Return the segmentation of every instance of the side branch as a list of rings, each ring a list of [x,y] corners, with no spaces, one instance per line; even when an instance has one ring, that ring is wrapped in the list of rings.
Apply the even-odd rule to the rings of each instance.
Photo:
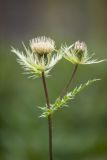
[[[78,65],[79,64],[76,64],[73,71],[71,75],[71,77],[67,84],[63,89],[60,95],[60,98],[62,98],[65,93],[65,91],[66,93],[69,88],[74,78],[77,71]]]

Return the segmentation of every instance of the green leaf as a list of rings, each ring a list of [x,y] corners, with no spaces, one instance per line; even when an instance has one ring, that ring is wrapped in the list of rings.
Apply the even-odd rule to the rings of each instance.
[[[52,114],[57,110],[65,106],[67,106],[68,101],[69,101],[75,98],[76,95],[85,88],[95,82],[101,79],[94,79],[92,80],[88,80],[86,83],[82,84],[78,87],[77,86],[73,89],[74,90],[68,93],[62,98],[60,98],[56,99],[55,103],[50,105],[50,109],[47,108],[47,106],[42,109],[41,107],[42,111],[44,110],[44,111],[40,117],[47,117],[51,114]]]

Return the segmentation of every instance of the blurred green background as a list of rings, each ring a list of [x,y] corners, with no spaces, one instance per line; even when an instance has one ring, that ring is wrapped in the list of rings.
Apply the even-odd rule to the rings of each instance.
[[[107,0],[7,0],[0,0],[0,160],[47,160],[48,153],[47,130],[47,120],[38,117],[41,113],[37,106],[44,106],[45,101],[41,79],[32,80],[27,78],[27,76],[23,75],[23,69],[17,64],[15,55],[11,53],[10,48],[11,45],[22,50],[21,42],[24,41],[27,46],[29,40],[37,36],[45,35],[53,38],[56,42],[57,49],[59,48],[61,43],[66,43],[69,45],[73,43],[77,40],[82,40],[86,42],[88,46],[89,52],[95,52],[97,57],[102,59],[107,57]],[[53,115],[53,136],[54,156],[54,160],[107,160],[107,84],[107,64],[105,61],[104,63],[92,65],[80,66],[75,81],[74,86],[93,78],[101,78],[102,80],[84,90],[69,104],[70,108],[64,108]],[[47,79],[49,94],[52,104],[70,76],[73,66],[73,65],[62,59],[51,72],[51,77]]]

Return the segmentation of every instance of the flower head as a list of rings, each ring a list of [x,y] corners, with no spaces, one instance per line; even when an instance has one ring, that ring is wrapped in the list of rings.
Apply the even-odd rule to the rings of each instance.
[[[81,51],[79,52],[85,52],[86,49],[87,51],[87,47],[85,43],[83,42],[81,42],[77,41],[76,43],[75,41],[74,48],[77,52]]]
[[[53,67],[61,58],[63,56],[59,55],[61,54],[55,53],[52,54],[53,51],[55,51],[55,42],[49,38],[43,37],[39,37],[30,41],[30,48],[26,48],[26,47],[23,42],[24,51],[25,50],[24,52],[20,52],[20,51],[12,47],[12,50],[10,51],[14,52],[17,55],[19,64],[23,66],[23,67],[26,72],[24,73],[32,75],[29,77],[41,77],[43,71],[46,74],[44,75],[48,75],[49,72]]]
[[[83,42],[78,41],[76,42],[72,45],[68,47],[66,46],[62,47],[61,51],[62,50],[63,57],[69,61],[74,64],[88,64],[99,63],[105,61],[105,60],[96,61],[98,60],[96,59],[92,59],[94,54],[92,54],[89,56],[86,44]]]
[[[30,42],[30,46],[32,50],[33,53],[36,53],[41,55],[46,54],[52,53],[55,49],[55,42],[51,39],[44,36],[40,37],[38,37],[34,39],[33,38]]]

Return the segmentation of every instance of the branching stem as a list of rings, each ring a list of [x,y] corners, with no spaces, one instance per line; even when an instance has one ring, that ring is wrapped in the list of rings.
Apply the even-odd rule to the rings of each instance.
[[[49,160],[53,160],[52,146],[52,118],[50,114],[48,117],[48,128],[49,142]],[[48,93],[46,82],[44,72],[42,72],[42,80],[45,94],[46,101],[48,109],[50,108],[50,105]]]
[[[60,98],[62,98],[66,91],[67,92],[69,88],[69,87],[71,84],[73,79],[74,79],[78,66],[78,64],[76,64],[73,71],[71,75],[71,77],[68,82],[63,89],[60,95]]]

